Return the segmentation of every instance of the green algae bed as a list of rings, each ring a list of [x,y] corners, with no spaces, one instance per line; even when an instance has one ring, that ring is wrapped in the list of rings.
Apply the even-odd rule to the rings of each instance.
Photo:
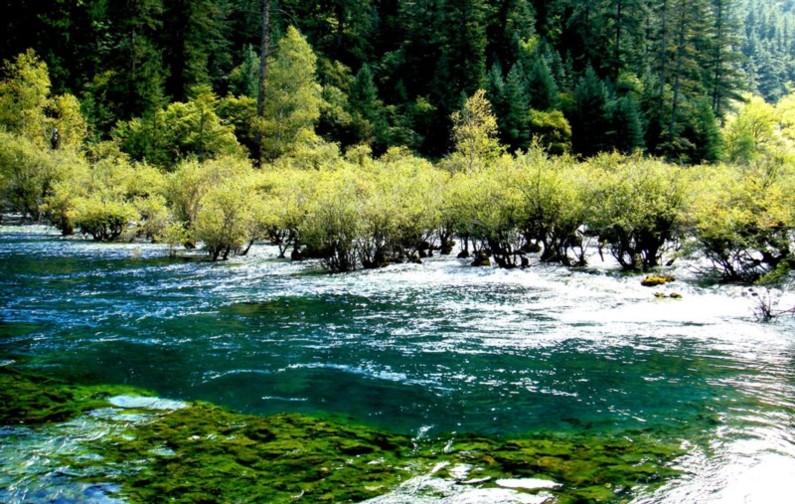
[[[130,502],[357,502],[389,493],[401,483],[436,468],[434,478],[460,479],[450,468],[463,464],[470,468],[467,483],[492,488],[500,478],[533,478],[553,480],[561,485],[544,491],[553,503],[624,502],[633,497],[640,488],[650,489],[677,475],[671,463],[684,452],[679,443],[657,441],[653,432],[633,432],[615,436],[603,434],[534,434],[516,440],[457,434],[424,439],[379,431],[339,419],[310,417],[294,414],[261,417],[239,414],[207,403],[193,402],[156,410],[132,404],[123,413],[140,415],[137,421],[117,421],[115,428],[85,448],[96,455],[59,461],[87,483],[115,483],[120,489],[115,496]],[[43,377],[23,374],[8,366],[0,367],[0,424],[40,429],[99,411],[114,411],[114,397],[151,396],[148,392],[115,386],[78,386]]]

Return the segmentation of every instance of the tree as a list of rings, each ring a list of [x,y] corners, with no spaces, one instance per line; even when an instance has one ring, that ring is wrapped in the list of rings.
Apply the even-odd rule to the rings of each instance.
[[[537,57],[532,66],[527,73],[527,84],[532,107],[537,110],[545,111],[557,108],[559,103],[558,95],[559,91],[551,70],[544,57]]]
[[[743,85],[740,70],[740,64],[742,56],[736,49],[739,45],[739,26],[736,16],[736,3],[732,0],[711,0],[712,36],[709,40],[710,44],[707,67],[705,77],[710,103],[714,116],[722,119],[729,108],[731,101],[739,99]]]
[[[439,35],[441,52],[434,75],[434,93],[438,98],[443,109],[449,113],[457,108],[459,98],[462,92],[469,96],[482,87],[486,71],[486,20],[487,6],[485,0],[460,0],[452,2],[441,2],[439,10]]]
[[[520,62],[511,67],[505,82],[503,97],[505,110],[503,117],[498,117],[503,140],[512,150],[521,149],[526,149],[529,143],[529,121],[530,97],[527,92],[523,69]]]
[[[261,121],[265,121],[266,84],[268,77],[268,71],[270,63],[270,51],[271,23],[270,18],[271,0],[262,0],[262,13],[260,45],[259,60],[259,68],[257,86],[257,105],[256,112],[257,118]],[[256,144],[255,161],[258,166],[262,161],[265,154],[265,149],[262,129],[258,127],[256,135]]]
[[[607,131],[606,116],[608,100],[607,91],[603,83],[592,68],[588,67],[584,75],[579,81],[575,90],[573,109],[571,116],[572,140],[574,151],[579,154],[586,156],[592,156],[603,150],[606,146],[605,132]]]
[[[724,127],[723,134],[725,141],[725,154],[728,161],[741,164],[750,164],[761,158],[773,158],[782,147],[782,140],[778,133],[779,130],[776,111],[774,106],[765,102],[761,97],[750,97],[746,103],[738,110],[736,114],[728,118]]]
[[[244,54],[242,62],[230,72],[229,76],[230,88],[230,92],[236,97],[245,96],[256,99],[258,95],[258,79],[260,63],[260,59],[252,45],[247,45],[244,49]]]
[[[541,111],[532,109],[529,113],[529,133],[534,143],[536,140],[543,149],[550,154],[555,155],[562,155],[571,152],[571,141],[572,133],[570,125],[561,111],[556,110],[550,111]]]
[[[492,163],[499,157],[503,150],[496,137],[498,130],[496,119],[492,112],[490,104],[485,96],[485,91],[481,89],[467,99],[463,109],[452,114],[453,130],[453,138],[455,145],[455,149],[450,159],[452,166],[459,170],[469,172]]]
[[[615,147],[619,152],[630,154],[636,151],[644,149],[644,128],[638,105],[633,95],[626,95],[613,100],[608,107],[608,114],[610,118],[611,126],[609,133],[609,143]]]
[[[123,150],[137,160],[144,160],[168,170],[172,170],[180,160],[193,156],[201,160],[209,159],[221,155],[240,155],[242,151],[235,136],[233,127],[223,123],[216,113],[218,102],[217,98],[208,86],[199,86],[193,89],[194,96],[187,102],[176,102],[143,118],[137,118],[120,124],[113,130],[113,137],[119,144]]]
[[[13,60],[4,62],[3,69],[4,78],[0,83],[0,123],[10,131],[28,137],[39,145],[44,145],[50,141],[51,131],[45,131],[45,117],[44,112],[48,102],[51,84],[46,64],[40,60],[33,50],[29,50],[20,54]]]
[[[167,72],[163,62],[163,51],[158,42],[158,36],[163,27],[164,0],[135,0],[124,2],[94,2],[94,16],[98,26],[96,55],[98,63],[93,84],[88,90],[96,100],[101,100],[115,120],[124,120],[153,112],[163,107],[166,102],[165,88]]]
[[[279,43],[278,55],[269,63],[269,73],[266,90],[268,98],[264,104],[262,127],[262,136],[263,160],[272,160],[295,149],[300,145],[318,141],[314,128],[320,116],[320,108],[322,103],[321,88],[315,77],[317,58],[305,38],[294,27],[290,27]]]
[[[349,93],[350,106],[357,126],[360,140],[367,143],[376,145],[379,152],[386,150],[388,141],[388,126],[383,105],[378,96],[378,91],[373,80],[373,75],[368,64],[364,64],[357,73],[351,85]]]

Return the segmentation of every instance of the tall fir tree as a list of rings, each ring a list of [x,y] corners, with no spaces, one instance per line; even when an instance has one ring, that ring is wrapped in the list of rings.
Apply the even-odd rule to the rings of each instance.
[[[527,81],[532,107],[537,110],[549,110],[557,108],[559,104],[559,92],[557,84],[550,68],[544,57],[538,57],[533,64],[527,73]]]
[[[525,149],[529,146],[530,97],[528,93],[524,70],[518,61],[511,68],[505,80],[503,97],[505,105],[505,114],[501,117],[497,117],[503,141],[511,150]]]
[[[606,118],[608,99],[607,90],[603,82],[597,75],[593,68],[588,67],[585,73],[580,79],[575,90],[573,108],[571,115],[572,145],[575,152],[586,157],[597,154],[606,148],[606,133],[608,125]]]

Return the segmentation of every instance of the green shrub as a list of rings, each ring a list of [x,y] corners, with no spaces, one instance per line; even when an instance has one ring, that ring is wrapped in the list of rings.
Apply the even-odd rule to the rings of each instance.
[[[628,270],[639,269],[646,270],[660,265],[666,250],[676,246],[681,237],[686,187],[683,169],[652,159],[644,158],[639,155],[629,156],[601,154],[589,162],[588,186],[585,193],[588,209],[586,222],[589,232],[597,236],[601,244],[607,246],[611,253],[623,268]]]
[[[793,262],[793,229],[795,225],[795,179],[792,168],[785,168],[774,165],[762,165],[742,167],[722,165],[703,170],[691,183],[695,196],[689,202],[689,219],[699,248],[718,270],[724,281],[752,282],[782,266],[787,266]]]
[[[536,147],[525,154],[518,155],[516,161],[518,173],[516,184],[524,200],[524,211],[518,223],[528,245],[540,245],[540,260],[547,262],[559,262],[566,265],[577,264],[584,265],[584,244],[581,229],[584,223],[586,202],[583,197],[583,181],[585,177],[585,168],[569,157],[550,157]]]

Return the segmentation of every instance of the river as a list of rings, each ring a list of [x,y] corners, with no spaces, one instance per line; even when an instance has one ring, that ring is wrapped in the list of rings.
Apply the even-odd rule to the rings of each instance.
[[[214,264],[195,254],[170,260],[164,247],[147,244],[100,244],[61,237],[43,227],[0,227],[0,358],[74,382],[127,384],[149,389],[164,397],[180,400],[203,400],[255,415],[291,412],[340,415],[385,430],[418,436],[458,432],[515,437],[530,432],[601,432],[616,436],[630,429],[648,429],[686,442],[688,453],[677,462],[684,475],[658,489],[638,495],[637,502],[786,502],[795,476],[795,323],[790,317],[760,324],[752,314],[758,298],[745,287],[701,284],[692,263],[681,262],[674,271],[678,281],[656,289],[640,286],[640,277],[621,274],[613,264],[594,261],[592,269],[580,270],[537,264],[521,271],[471,267],[454,257],[435,257],[420,265],[399,265],[342,275],[325,274],[317,263],[294,263],[276,258],[276,248],[256,245],[248,256]],[[773,292],[784,306],[795,306],[791,293]],[[681,294],[681,299],[655,298],[655,291]]]

